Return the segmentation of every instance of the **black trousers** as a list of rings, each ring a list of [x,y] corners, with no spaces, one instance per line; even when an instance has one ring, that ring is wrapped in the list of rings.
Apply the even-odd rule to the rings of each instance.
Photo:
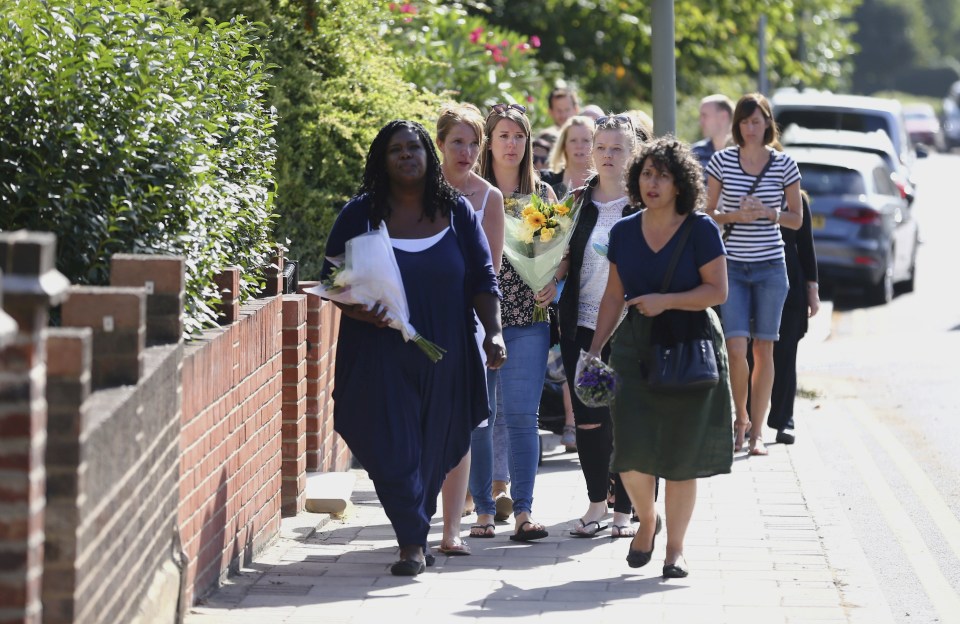
[[[576,395],[574,388],[577,360],[581,349],[588,350],[593,339],[594,331],[584,327],[577,327],[576,336],[561,335],[560,344],[562,359],[571,394],[575,418],[577,446],[581,467],[587,486],[589,501],[594,502],[606,501],[608,492],[611,488],[615,495],[615,511],[621,513],[630,513],[631,505],[629,497],[618,474],[609,472],[610,461],[613,445],[613,427],[609,409],[605,407],[599,408],[592,408],[583,404]],[[601,354],[601,359],[607,361],[609,357],[609,345]],[[583,429],[578,425],[599,424],[597,428]]]

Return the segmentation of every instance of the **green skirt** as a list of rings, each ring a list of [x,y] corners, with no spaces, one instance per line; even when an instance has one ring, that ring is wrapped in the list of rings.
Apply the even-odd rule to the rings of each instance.
[[[714,388],[674,394],[652,392],[642,378],[640,364],[649,354],[652,319],[631,311],[613,336],[610,363],[620,377],[620,385],[611,408],[614,431],[614,449],[611,461],[611,472],[636,471],[677,481],[730,473],[733,459],[733,422],[734,412],[729,376],[729,363],[719,319],[713,309],[707,309],[709,322],[719,357],[720,382]]]

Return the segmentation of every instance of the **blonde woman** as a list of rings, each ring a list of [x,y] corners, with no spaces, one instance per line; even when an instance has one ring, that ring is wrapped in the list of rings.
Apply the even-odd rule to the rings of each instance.
[[[618,220],[638,211],[628,197],[625,176],[627,167],[637,147],[637,134],[630,117],[625,114],[597,118],[591,156],[598,172],[590,178],[577,200],[580,214],[566,257],[556,273],[558,278],[568,278],[559,301],[561,334],[560,348],[569,385],[573,388],[576,366],[580,350],[589,350],[596,328],[599,307],[608,279],[609,263],[602,253],[608,242],[611,228]],[[589,501],[588,508],[570,532],[573,537],[592,537],[608,527],[605,523],[610,460],[613,442],[610,412],[607,407],[589,408],[573,394],[572,398],[576,427],[576,443]],[[637,531],[631,526],[631,504],[619,475],[613,475],[615,498],[611,537],[633,537]],[[609,348],[602,353],[605,361],[609,355]]]
[[[583,185],[594,172],[594,165],[592,155],[593,138],[595,126],[594,121],[589,117],[578,115],[568,119],[561,128],[559,136],[551,151],[548,163],[550,170],[543,175],[543,181],[550,185],[558,197],[562,197]]]

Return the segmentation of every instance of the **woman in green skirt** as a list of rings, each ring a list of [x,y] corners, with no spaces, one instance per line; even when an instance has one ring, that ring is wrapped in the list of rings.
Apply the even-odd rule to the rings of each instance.
[[[655,476],[664,477],[667,544],[663,570],[664,578],[681,578],[689,574],[683,554],[684,537],[695,506],[697,479],[730,472],[733,455],[732,403],[727,358],[721,326],[711,307],[722,303],[727,297],[727,273],[721,233],[715,222],[699,210],[703,195],[701,167],[686,145],[670,136],[646,143],[627,171],[627,188],[631,201],[644,207],[643,211],[618,222],[611,230],[608,252],[610,271],[590,352],[597,356],[616,329],[609,362],[621,378],[612,407],[615,446],[610,469],[619,473],[640,519],[640,528],[630,545],[627,558],[630,567],[641,567],[650,561],[661,522],[654,508]],[[652,319],[668,310],[705,311],[716,349],[721,381],[712,388],[670,394],[655,391],[646,384],[643,363],[649,360]],[[666,292],[660,293],[674,252],[682,244],[679,258]],[[689,234],[684,243],[679,231],[689,218]],[[617,325],[625,305],[629,313],[618,330]]]

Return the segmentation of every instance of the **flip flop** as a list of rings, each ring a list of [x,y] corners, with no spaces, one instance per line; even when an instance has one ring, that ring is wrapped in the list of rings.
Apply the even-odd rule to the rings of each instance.
[[[448,556],[468,556],[472,554],[468,545],[461,541],[450,547],[446,547],[442,545],[438,548],[438,552],[439,552]]]
[[[607,528],[608,525],[602,525],[597,521],[584,522],[581,518],[579,521],[580,525],[579,529],[570,530],[569,534],[574,537],[585,538],[595,537],[599,532]],[[596,525],[595,529],[586,529],[591,525]]]
[[[520,529],[509,537],[510,541],[527,542],[547,537],[549,534],[546,529],[536,529],[526,530],[523,528],[527,525],[536,526],[532,521],[525,521],[520,525]]]
[[[634,537],[636,534],[636,529],[630,525],[612,525],[611,530],[611,534],[610,536],[612,539],[628,537]],[[616,530],[616,534],[612,531],[615,529]]]
[[[470,527],[470,537],[475,538],[493,538],[496,536],[495,529],[496,528],[494,524],[476,524]],[[492,529],[494,532],[487,532]],[[483,531],[481,532],[476,532],[474,531]]]

